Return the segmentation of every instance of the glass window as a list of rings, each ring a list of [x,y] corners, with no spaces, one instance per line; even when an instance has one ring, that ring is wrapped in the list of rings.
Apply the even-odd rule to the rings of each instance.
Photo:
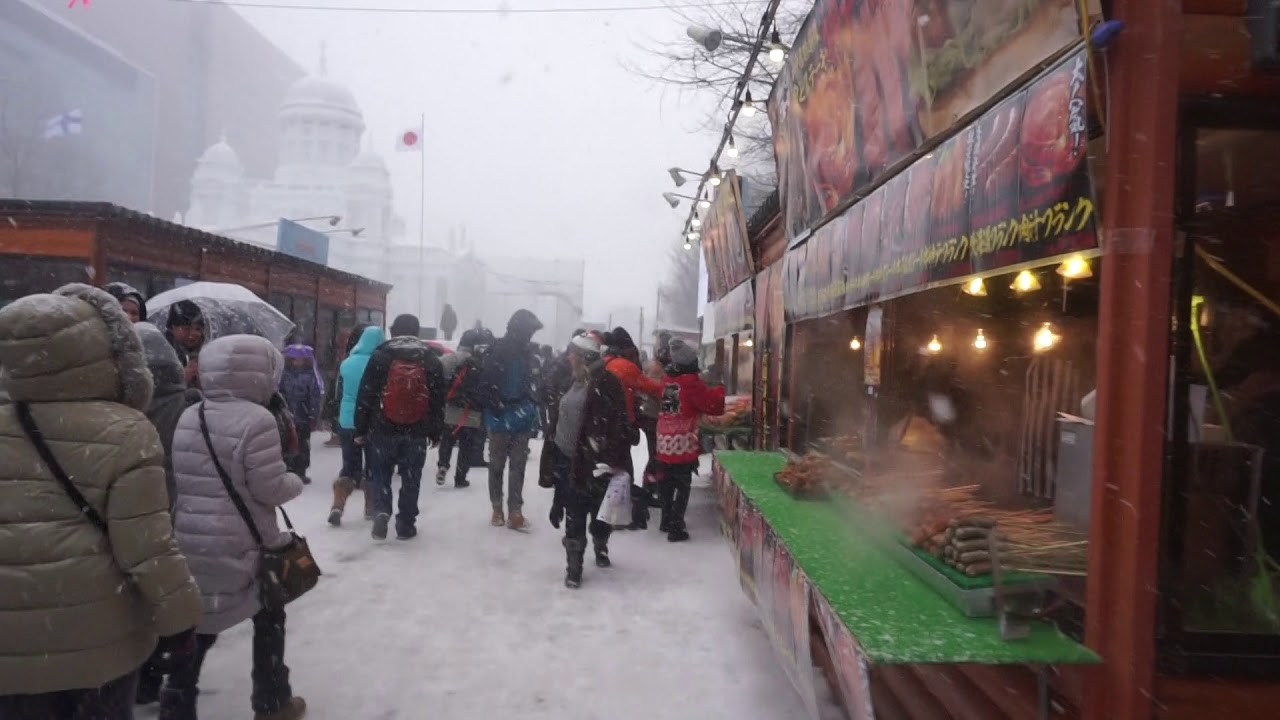
[[[85,261],[78,259],[44,258],[24,256],[4,256],[5,272],[0,273],[0,308],[26,295],[51,292],[61,286],[73,282],[90,283],[89,266]]]

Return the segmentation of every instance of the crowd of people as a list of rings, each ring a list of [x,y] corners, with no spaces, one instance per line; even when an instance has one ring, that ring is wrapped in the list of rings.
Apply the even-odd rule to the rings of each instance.
[[[0,610],[0,719],[130,719],[133,705],[159,703],[161,720],[196,719],[201,665],[222,631],[252,620],[252,705],[256,720],[292,720],[305,714],[306,702],[292,692],[285,657],[285,603],[263,591],[259,562],[292,541],[276,518],[309,481],[311,435],[329,422],[342,450],[328,522],[341,526],[349,497],[360,489],[373,539],[416,537],[422,479],[430,448],[437,448],[436,483],[466,489],[471,468],[486,464],[492,525],[525,531],[524,486],[531,441],[541,432],[544,439],[537,484],[554,490],[549,522],[563,533],[567,588],[580,587],[589,535],[597,567],[610,568],[608,539],[616,527],[647,530],[651,504],[661,508],[660,529],[672,543],[689,539],[684,518],[701,448],[699,418],[724,412],[724,389],[704,382],[693,347],[664,335],[647,363],[627,331],[576,331],[560,354],[533,341],[543,324],[527,309],[515,312],[501,338],[480,327],[465,331],[453,353],[422,339],[417,317],[401,314],[385,333],[377,326],[354,327],[334,375],[324,378],[312,347],[291,343],[281,351],[266,338],[240,334],[209,338],[200,306],[189,299],[169,306],[163,329],[147,322],[146,298],[134,288],[114,282],[104,291],[77,283],[0,308],[0,453],[11,461],[0,469]],[[630,524],[601,518],[607,491],[619,482],[632,484]],[[646,437],[648,460],[638,475],[631,452]],[[394,477],[401,479],[398,500],[393,504]]]

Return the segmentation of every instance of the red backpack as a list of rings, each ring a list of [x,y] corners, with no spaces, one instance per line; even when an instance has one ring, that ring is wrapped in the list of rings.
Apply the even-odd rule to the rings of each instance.
[[[400,425],[412,425],[425,419],[429,409],[430,400],[425,366],[420,363],[402,359],[396,359],[390,364],[384,389],[382,406],[384,416],[393,423]]]

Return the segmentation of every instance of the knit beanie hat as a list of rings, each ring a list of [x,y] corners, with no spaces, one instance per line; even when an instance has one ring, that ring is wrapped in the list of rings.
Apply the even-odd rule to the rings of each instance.
[[[673,367],[684,370],[697,370],[699,363],[696,351],[683,340],[678,338],[675,338],[670,341],[669,349],[671,358],[670,363]]]
[[[588,356],[599,355],[602,348],[601,336],[595,332],[587,332],[573,338],[571,342],[571,348],[582,355]]]
[[[418,318],[411,314],[401,314],[395,318],[390,329],[390,336],[397,337],[407,336],[418,337],[420,329],[420,324]]]

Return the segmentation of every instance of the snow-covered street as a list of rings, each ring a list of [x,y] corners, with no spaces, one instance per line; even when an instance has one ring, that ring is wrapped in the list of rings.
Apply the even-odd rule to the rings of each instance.
[[[688,515],[692,542],[672,545],[652,527],[647,533],[616,531],[610,544],[614,568],[602,570],[589,561],[582,588],[574,592],[563,587],[564,555],[558,532],[546,521],[552,494],[536,485],[539,440],[534,442],[525,491],[528,534],[490,526],[486,468],[472,469],[467,489],[434,485],[435,450],[430,452],[420,505],[419,536],[411,541],[374,541],[361,514],[363,496],[353,495],[343,527],[335,529],[324,522],[332,499],[330,484],[340,465],[339,450],[322,446],[325,434],[314,435],[313,484],[287,508],[300,531],[306,534],[325,574],[318,588],[289,608],[287,660],[295,693],[308,699],[308,718],[320,720],[464,720],[556,718],[780,720],[805,717],[802,705],[786,679],[749,604],[741,592],[725,541],[720,535],[705,478],[696,484]],[[246,622],[221,636],[202,670],[199,710],[203,720],[249,717],[251,625]],[[139,713],[139,718],[155,718],[154,706]]]

